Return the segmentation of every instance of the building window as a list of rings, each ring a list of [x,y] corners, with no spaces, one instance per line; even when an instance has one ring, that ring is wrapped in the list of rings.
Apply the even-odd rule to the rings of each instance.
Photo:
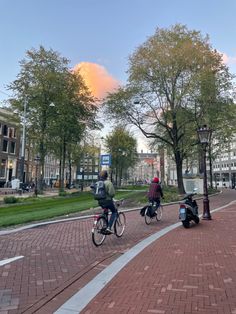
[[[2,134],[2,124],[0,122],[0,134]]]
[[[3,136],[8,136],[8,129],[7,125],[4,125],[3,128]]]
[[[2,150],[3,152],[7,152],[8,150],[8,141],[7,140],[3,140],[3,146]]]
[[[9,127],[9,136],[10,138],[14,138],[15,136],[15,129],[11,127],[10,129]]]
[[[5,177],[6,167],[6,159],[2,159],[1,164],[0,173],[0,177]]]
[[[15,146],[16,143],[15,142],[11,142],[10,145],[10,152],[11,154],[15,154],[15,148],[16,144]]]

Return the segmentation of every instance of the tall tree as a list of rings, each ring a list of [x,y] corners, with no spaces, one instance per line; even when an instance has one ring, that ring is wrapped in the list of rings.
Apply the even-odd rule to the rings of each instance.
[[[233,101],[233,88],[231,80],[233,76],[228,73],[228,71],[224,71],[224,66],[220,63],[218,67],[218,71],[206,71],[202,73],[201,78],[198,82],[200,93],[192,93],[192,99],[195,105],[195,116],[198,127],[203,126],[200,124],[205,124],[212,130],[212,134],[210,142],[208,146],[208,155],[210,170],[209,172],[210,186],[213,187],[212,165],[216,156],[220,154],[222,150],[228,149],[229,142],[235,134],[236,114],[236,107]],[[200,150],[201,155],[204,153]],[[223,79],[221,78],[223,73]]]
[[[108,135],[105,139],[105,144],[107,151],[111,154],[112,162],[111,168],[113,180],[114,180],[116,185],[119,186],[121,185],[121,180],[125,175],[130,167],[134,167],[137,160],[137,142],[135,138],[123,127],[117,126],[112,133]],[[114,179],[115,176],[115,181]]]
[[[48,152],[56,152],[61,162],[61,178],[64,183],[63,177],[65,162],[67,142],[74,143],[79,142],[81,138],[82,132],[87,125],[93,125],[94,117],[96,110],[93,97],[92,97],[80,75],[72,73],[68,68],[69,61],[51,49],[47,50],[41,46],[37,49],[31,49],[26,52],[26,57],[20,63],[21,68],[16,80],[11,83],[9,87],[14,93],[14,98],[11,102],[13,109],[17,109],[20,116],[24,116],[24,103],[27,102],[27,121],[28,131],[27,135],[34,138],[36,149],[40,157],[40,166],[41,180],[44,176],[44,169],[45,157]]]
[[[157,29],[155,33],[130,56],[128,73],[129,75],[129,82],[125,87],[121,88],[116,92],[109,95],[106,101],[106,111],[109,116],[116,119],[121,119],[126,123],[130,123],[138,127],[147,138],[152,138],[166,146],[171,150],[175,160],[177,172],[177,177],[179,192],[184,194],[183,177],[183,161],[187,157],[192,145],[196,143],[196,127],[197,129],[196,116],[198,119],[198,124],[202,124],[205,117],[199,112],[203,112],[199,108],[200,104],[197,98],[202,94],[202,81],[206,74],[211,73],[217,82],[214,86],[217,90],[216,95],[221,95],[222,86],[229,89],[230,76],[227,69],[222,62],[221,55],[211,48],[208,37],[204,37],[197,31],[188,30],[186,26],[177,24],[169,29]],[[200,107],[208,106],[207,102],[203,102]],[[213,88],[206,82],[208,89]],[[195,113],[197,107],[197,116]]]
[[[60,185],[63,190],[64,186],[64,173],[66,158],[69,164],[72,156],[72,152],[76,152],[75,146],[77,146],[85,134],[85,130],[89,129],[93,129],[97,127],[97,124],[95,119],[95,115],[97,108],[94,104],[94,99],[90,94],[81,77],[78,72],[75,73],[67,72],[65,77],[63,86],[61,86],[59,95],[53,104],[54,114],[54,120],[50,126],[49,134],[49,138],[53,140],[51,147],[53,152],[60,160],[60,179],[61,183]]]

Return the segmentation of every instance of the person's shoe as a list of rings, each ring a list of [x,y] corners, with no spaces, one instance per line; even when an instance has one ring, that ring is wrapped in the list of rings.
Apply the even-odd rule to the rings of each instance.
[[[112,234],[114,232],[109,228],[110,227],[106,228],[106,234]]]

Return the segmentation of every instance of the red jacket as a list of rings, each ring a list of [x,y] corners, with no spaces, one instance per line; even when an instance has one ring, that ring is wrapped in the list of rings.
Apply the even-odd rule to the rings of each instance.
[[[153,200],[160,199],[160,197],[163,197],[163,194],[162,189],[159,183],[154,183],[153,181],[150,185],[148,195],[149,200]]]

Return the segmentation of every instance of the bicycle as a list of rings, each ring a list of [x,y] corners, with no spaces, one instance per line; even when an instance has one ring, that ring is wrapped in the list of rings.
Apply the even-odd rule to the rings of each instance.
[[[155,203],[151,201],[145,210],[144,216],[145,222],[148,226],[154,218],[158,221],[160,221],[162,218],[163,210],[163,206],[161,204],[157,205],[156,201]]]
[[[106,232],[106,230],[108,225],[109,217],[109,209],[103,208],[103,213],[95,215],[94,218],[94,222],[92,230],[92,240],[95,246],[101,246],[104,241],[107,235],[111,235]],[[114,233],[118,238],[122,236],[124,232],[126,225],[126,218],[124,213],[120,211],[117,211],[117,217],[116,217],[113,225],[114,227]],[[119,201],[115,201],[115,204],[117,208],[123,203],[123,199]]]

